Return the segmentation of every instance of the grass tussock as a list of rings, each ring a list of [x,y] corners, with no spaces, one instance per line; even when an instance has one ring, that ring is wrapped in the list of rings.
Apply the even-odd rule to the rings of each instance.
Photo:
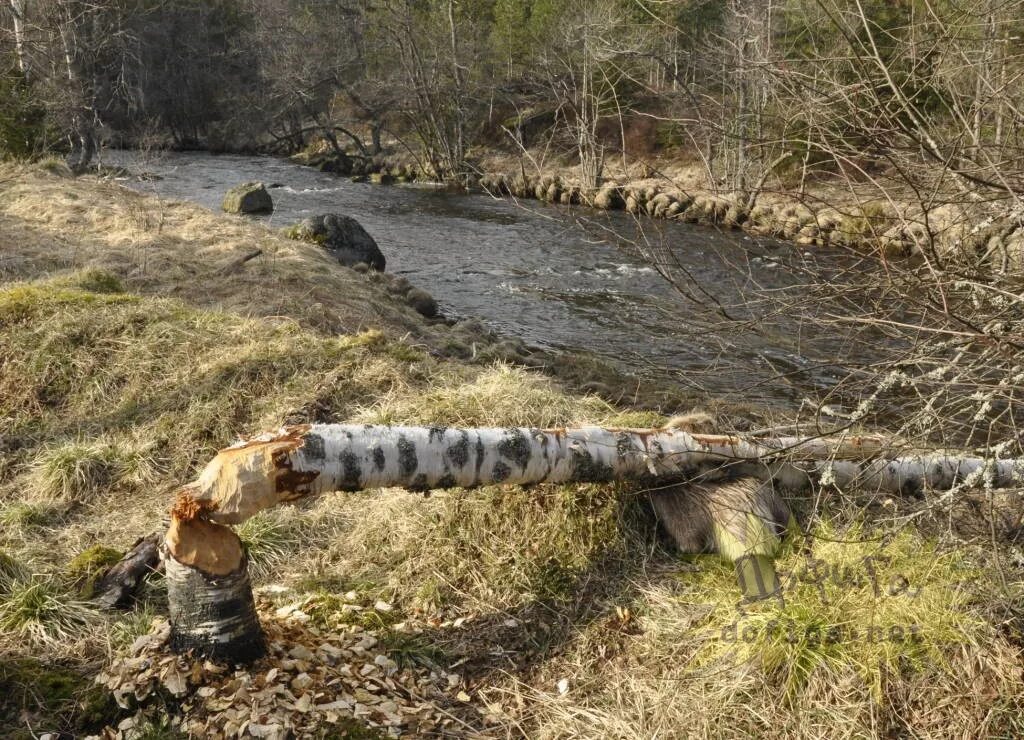
[[[93,608],[69,593],[58,579],[24,572],[24,568],[19,568],[18,572],[9,577],[0,577],[0,634],[26,641],[33,646],[48,646],[79,639],[85,630],[96,622],[97,614]]]
[[[235,529],[245,547],[249,560],[249,569],[252,576],[257,579],[269,577],[290,556],[295,554],[301,547],[305,539],[302,517],[297,515],[292,507],[262,511],[244,522]]]
[[[112,489],[130,489],[150,483],[156,478],[156,462],[152,457],[150,445],[107,439],[98,439],[89,441],[73,441],[45,447],[31,464],[29,479],[33,489],[45,498],[68,501],[88,500]]]
[[[49,502],[39,501],[14,501],[0,508],[0,523],[9,531],[21,534],[52,525],[60,520],[59,511],[55,505]]]

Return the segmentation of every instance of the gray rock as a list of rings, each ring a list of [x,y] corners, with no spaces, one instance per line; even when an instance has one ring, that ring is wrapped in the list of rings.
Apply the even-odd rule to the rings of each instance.
[[[273,200],[262,182],[247,182],[232,188],[226,193],[222,202],[222,210],[229,213],[269,213],[273,211]]]
[[[337,214],[325,214],[306,218],[291,227],[288,233],[290,237],[318,244],[331,253],[343,265],[350,267],[360,263],[366,263],[375,270],[384,271],[387,261],[375,241],[356,220],[348,216]]]

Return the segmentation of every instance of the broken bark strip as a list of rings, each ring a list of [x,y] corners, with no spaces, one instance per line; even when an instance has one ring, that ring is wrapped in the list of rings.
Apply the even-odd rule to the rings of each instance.
[[[624,478],[690,480],[728,464],[737,473],[772,479],[785,488],[801,489],[820,479],[840,485],[896,492],[925,488],[948,489],[967,480],[1002,488],[1024,481],[1024,461],[951,456],[943,453],[913,455],[891,459],[865,459],[881,453],[878,441],[781,439],[756,442],[729,435],[692,434],[674,429],[610,429],[589,426],[574,429],[399,427],[364,425],[313,425],[283,428],[222,450],[185,491],[205,517],[220,523],[238,524],[261,510],[320,493],[399,486],[414,490],[492,485],[607,481]]]
[[[200,519],[185,521],[173,517],[165,539],[166,566],[171,629],[170,644],[173,651],[181,653],[190,651],[212,660],[236,663],[247,663],[262,657],[267,649],[258,620],[248,573],[248,559],[240,540],[230,528]]]

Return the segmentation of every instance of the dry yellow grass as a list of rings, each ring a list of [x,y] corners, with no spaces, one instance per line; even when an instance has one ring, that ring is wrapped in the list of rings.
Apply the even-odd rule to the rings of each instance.
[[[313,245],[291,240],[265,226],[242,217],[225,217],[189,203],[162,200],[134,192],[113,183],[63,177],[40,167],[7,165],[0,169],[0,231],[4,236],[4,248],[0,258],[0,281],[41,276],[59,271],[97,268],[120,276],[131,292],[177,297],[192,305],[237,313],[244,316],[267,317],[320,330],[352,332],[381,325],[419,337],[436,336],[411,308],[393,300],[357,272],[340,268],[324,251]],[[258,248],[263,254],[226,275],[223,270]]]

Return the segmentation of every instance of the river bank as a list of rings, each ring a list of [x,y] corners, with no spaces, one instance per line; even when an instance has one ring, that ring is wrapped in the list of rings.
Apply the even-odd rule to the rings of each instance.
[[[669,156],[627,164],[608,162],[602,184],[596,188],[582,187],[575,164],[551,162],[544,152],[526,151],[519,157],[495,150],[481,150],[474,159],[475,173],[466,184],[498,197],[535,200],[551,204],[580,205],[606,211],[625,211],[631,215],[740,230],[749,234],[789,241],[801,246],[831,246],[879,253],[887,258],[921,254],[943,257],[960,253],[981,255],[999,270],[1024,260],[1024,228],[1014,213],[958,191],[945,192],[937,183],[935,192],[917,196],[884,174],[857,171],[855,177],[821,176],[795,187],[771,176],[752,191],[732,191],[709,184],[704,166]],[[322,171],[380,184],[411,182],[433,177],[416,158],[398,154],[355,159],[338,157],[322,146],[315,146],[292,159]]]
[[[796,537],[779,557],[778,572],[794,576],[784,598],[738,612],[735,571],[711,556],[679,558],[658,539],[641,490],[624,485],[501,487],[424,496],[397,490],[327,495],[300,507],[274,509],[242,526],[264,623],[275,644],[273,657],[247,670],[175,661],[162,642],[167,596],[158,578],[126,612],[102,612],[88,601],[90,583],[137,538],[159,527],[177,487],[234,438],[286,423],[341,422],[545,427],[571,424],[658,425],[665,416],[598,396],[518,363],[486,355],[493,345],[481,340],[475,360],[444,349],[459,326],[425,320],[379,280],[331,262],[317,246],[291,240],[265,224],[50,169],[5,166],[0,172],[0,563],[0,735],[34,738],[46,732],[123,737],[329,736],[586,737],[700,736],[833,737],[1018,735],[1024,694],[1011,567],[990,544],[1007,536],[1011,522],[971,520],[964,511],[991,511],[1010,494],[962,495],[949,511],[930,511],[924,501],[859,494],[793,504],[810,538]],[[871,579],[815,577],[808,564],[825,562],[839,574],[859,573],[865,560],[878,566]],[[741,415],[718,413],[717,428],[738,427]]]

